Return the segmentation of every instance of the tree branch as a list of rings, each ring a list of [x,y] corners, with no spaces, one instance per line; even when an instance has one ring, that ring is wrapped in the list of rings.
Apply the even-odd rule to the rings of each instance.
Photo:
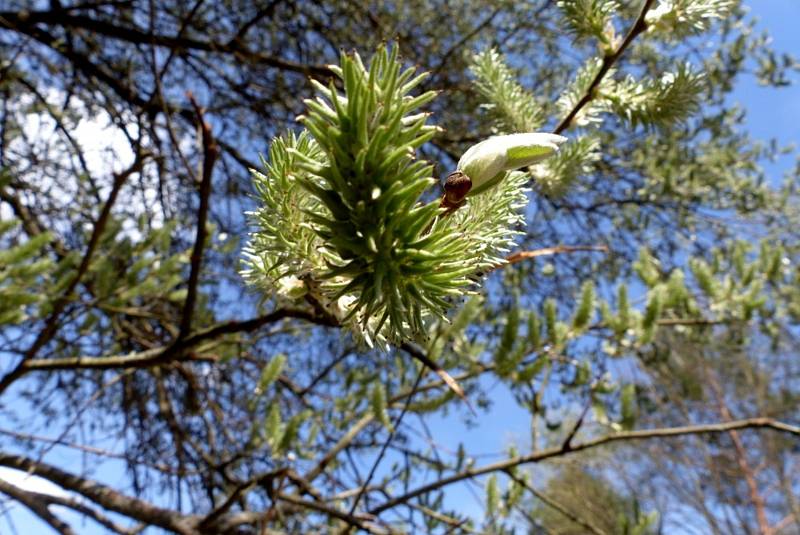
[[[153,525],[184,535],[194,535],[195,531],[192,527],[194,519],[174,511],[158,507],[141,499],[127,496],[111,488],[93,480],[72,474],[54,466],[19,455],[0,453],[0,465],[22,470],[46,479],[65,489],[81,495],[108,510],[116,512],[148,524]]]
[[[62,535],[76,535],[70,526],[52,513],[47,506],[50,504],[50,496],[38,493],[23,490],[9,483],[0,478],[0,492],[5,494],[23,504],[32,512],[56,531]]]
[[[199,193],[200,199],[197,215],[197,222],[196,237],[190,260],[190,273],[188,282],[187,293],[182,316],[179,338],[184,338],[189,335],[197,294],[197,290],[202,264],[203,253],[207,237],[206,226],[209,207],[209,203],[212,186],[211,181],[213,173],[213,168],[219,154],[219,150],[216,143],[209,124],[205,121],[202,110],[191,93],[186,92],[197,117],[197,121],[202,137],[202,150],[203,154],[202,175]]]
[[[288,71],[307,75],[330,76],[333,72],[325,65],[308,65],[285,60],[265,53],[253,51],[245,47],[239,39],[233,39],[227,43],[201,40],[182,36],[171,36],[152,34],[134,26],[119,25],[106,21],[83,15],[74,15],[61,10],[41,11],[0,12],[0,25],[13,30],[30,30],[38,24],[85,30],[114,39],[136,44],[151,45],[173,49],[187,49],[204,51],[219,54],[230,54],[242,59]]]
[[[203,342],[215,339],[226,334],[254,331],[264,326],[288,318],[298,318],[322,325],[329,325],[309,311],[296,309],[279,309],[263,316],[243,321],[228,321],[197,332],[168,346],[164,346],[130,354],[101,357],[84,356],[54,359],[35,359],[22,362],[23,370],[20,375],[32,371],[75,369],[110,369],[147,367],[165,363],[182,356],[186,350],[193,348]]]
[[[637,36],[643,32],[647,27],[645,20],[646,15],[655,0],[645,0],[638,17],[620,45],[614,52],[605,54],[601,66],[585,93],[568,114],[567,116],[563,118],[553,131],[553,133],[558,134],[569,128],[572,122],[584,106],[594,99],[596,91],[605,76]]]
[[[520,465],[540,462],[544,460],[595,448],[607,444],[624,441],[635,441],[656,438],[673,437],[689,435],[726,433],[734,429],[765,428],[791,434],[800,437],[800,428],[769,418],[761,417],[720,423],[667,428],[638,430],[618,433],[571,445],[567,451],[562,447],[551,448],[476,468],[466,470],[424,485],[386,502],[370,511],[374,515],[402,504],[411,499],[454,483],[498,471],[504,471]]]
[[[72,280],[52,305],[52,311],[45,321],[44,326],[15,368],[0,379],[0,395],[15,381],[27,372],[27,363],[34,358],[40,349],[51,340],[56,333],[61,315],[66,307],[70,303],[73,293],[88,270],[95,251],[111,214],[111,210],[123,185],[131,175],[141,170],[144,160],[144,155],[140,150],[136,155],[133,163],[123,172],[115,174],[111,191],[94,225],[93,230],[80,263]]]

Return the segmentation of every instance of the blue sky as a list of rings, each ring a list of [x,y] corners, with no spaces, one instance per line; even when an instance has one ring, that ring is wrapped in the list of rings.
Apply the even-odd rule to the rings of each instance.
[[[765,140],[776,138],[782,146],[791,143],[800,145],[800,76],[796,72],[792,79],[795,86],[777,90],[759,85],[754,76],[744,76],[739,79],[736,89],[731,96],[732,100],[743,106],[747,111],[746,126],[754,138]],[[796,56],[800,56],[800,32],[797,25],[800,20],[800,0],[752,0],[747,3],[753,15],[760,19],[759,28],[768,30],[772,38],[774,48],[779,51],[792,53]],[[797,151],[782,158],[776,165],[766,167],[772,172],[782,173],[791,168],[797,156]]]
[[[494,455],[502,453],[511,441],[522,443],[527,439],[529,424],[527,413],[519,410],[502,387],[492,391],[496,396],[491,414],[480,414],[475,427],[467,428],[463,423],[462,415],[457,412],[446,418],[430,418],[427,423],[432,430],[436,443],[446,451],[456,451],[459,442],[470,443],[470,451],[492,455],[477,461],[481,463],[495,459]],[[800,144],[800,90],[799,86],[777,89],[760,86],[754,76],[746,75],[740,78],[731,99],[747,110],[746,126],[753,136],[766,141],[774,137],[780,145]],[[797,29],[800,18],[800,0],[751,0],[748,4],[753,15],[760,19],[759,28],[769,30],[775,49],[800,55],[800,33]],[[19,505],[15,505],[7,518],[0,518],[0,533],[45,533],[48,528]],[[454,507],[465,511],[482,506],[464,486],[453,486],[449,501]],[[773,181],[778,181],[781,174],[794,167],[797,153],[793,152],[767,167]],[[120,466],[108,463],[94,476],[112,485],[119,483],[123,478]],[[104,533],[91,521],[79,521],[73,514],[64,514],[63,518],[72,524],[78,533]],[[51,458],[52,463],[62,459],[64,468],[76,470],[81,467],[80,459],[72,453],[68,454],[62,449],[56,449],[57,455]],[[26,484],[18,475],[0,470],[0,477],[20,485]],[[800,83],[800,76],[794,74],[793,82]]]

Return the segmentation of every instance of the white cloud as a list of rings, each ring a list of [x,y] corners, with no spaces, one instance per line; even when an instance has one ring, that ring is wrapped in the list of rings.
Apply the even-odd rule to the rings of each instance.
[[[59,486],[43,478],[28,473],[23,471],[5,467],[0,467],[0,478],[10,484],[23,490],[47,495],[62,497],[68,497],[72,495]]]

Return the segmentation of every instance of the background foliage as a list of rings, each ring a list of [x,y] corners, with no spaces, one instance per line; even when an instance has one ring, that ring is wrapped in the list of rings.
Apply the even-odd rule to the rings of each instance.
[[[0,11],[0,466],[34,473],[65,491],[57,495],[32,491],[0,478],[0,493],[62,533],[88,526],[125,534],[144,528],[181,533],[415,532],[646,533],[794,533],[800,528],[797,327],[800,316],[797,172],[769,177],[762,165],[791,150],[749,136],[742,111],[727,98],[743,75],[777,88],[789,84],[798,64],[754,31],[752,18],[735,0],[471,2],[20,2],[5,0]],[[535,130],[562,133],[570,139],[557,156],[523,170],[455,212],[419,250],[364,246],[373,225],[397,225],[410,244],[423,236],[441,195],[431,178],[444,178],[467,148],[491,135]],[[440,433],[496,420],[514,432],[503,451],[484,458],[467,430],[451,449]],[[374,173],[357,161],[365,139],[345,121],[384,128],[370,161],[389,163]],[[366,63],[387,39],[397,42],[375,67],[380,88],[352,75],[356,50]],[[397,265],[414,265],[437,289],[415,295]],[[358,279],[358,314],[338,302],[343,274]],[[373,209],[394,182],[414,186],[385,211]],[[368,268],[386,260],[384,280]],[[339,111],[332,93],[349,98]],[[335,132],[354,133],[327,145]]]

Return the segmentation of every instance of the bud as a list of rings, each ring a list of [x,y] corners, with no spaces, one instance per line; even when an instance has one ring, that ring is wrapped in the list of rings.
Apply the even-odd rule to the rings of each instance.
[[[491,137],[471,147],[461,158],[456,169],[471,179],[471,188],[468,195],[473,195],[487,190],[501,181],[506,172],[528,166],[543,160],[557,152],[559,145],[568,139],[560,135],[545,133],[520,133]]]
[[[281,296],[292,300],[304,297],[307,292],[306,284],[296,276],[291,275],[280,278],[277,282],[277,293]]]

